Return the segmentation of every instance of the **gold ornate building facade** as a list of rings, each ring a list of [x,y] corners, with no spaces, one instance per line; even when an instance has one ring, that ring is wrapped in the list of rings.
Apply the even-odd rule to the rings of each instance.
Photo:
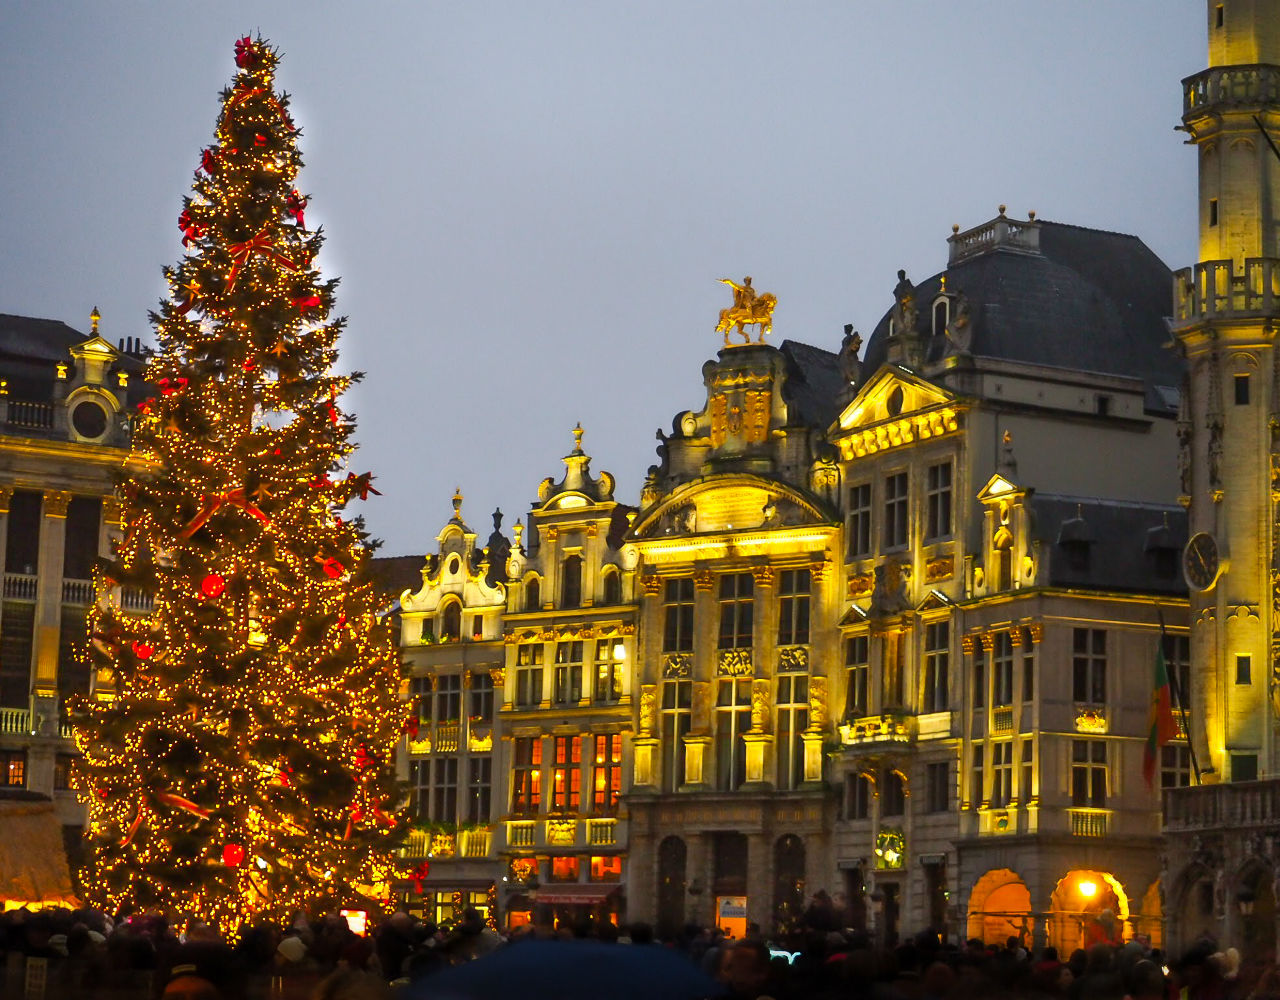
[[[1158,791],[1143,780],[1143,746],[1157,647],[1186,674],[1186,597],[1177,559],[1187,533],[1176,480],[1179,360],[1164,348],[1169,272],[1136,238],[1002,214],[949,240],[947,269],[916,286],[900,272],[892,306],[865,346],[850,329],[838,353],[797,343],[731,342],[704,366],[705,402],[674,417],[634,510],[616,503],[610,478],[591,479],[580,446],[567,456],[564,480],[544,482],[526,527],[518,524],[503,578],[460,604],[459,642],[483,653],[495,690],[491,808],[484,858],[505,912],[516,920],[626,915],[672,932],[687,922],[787,927],[819,888],[834,894],[846,920],[891,941],[916,929],[1074,948],[1103,909],[1114,910],[1126,932],[1160,936]],[[438,614],[449,588],[430,574],[423,592],[404,599],[406,652],[441,663],[454,652],[422,643],[416,608]],[[745,281],[719,327],[770,326],[772,303]],[[1189,781],[1185,744],[1164,747],[1161,783]],[[469,632],[473,608],[501,623]]]

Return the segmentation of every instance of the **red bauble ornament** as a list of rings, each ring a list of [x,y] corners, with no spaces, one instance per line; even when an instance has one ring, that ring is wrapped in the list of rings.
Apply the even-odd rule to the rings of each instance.
[[[149,659],[154,652],[154,648],[141,640],[135,640],[132,644],[132,650],[135,655],[141,659]]]
[[[222,594],[225,589],[226,583],[223,577],[216,574],[210,574],[203,579],[201,586],[202,593],[207,597],[212,598],[216,598]]]
[[[244,847],[236,843],[228,843],[223,847],[222,854],[223,863],[229,867],[237,867],[245,860],[246,852]]]

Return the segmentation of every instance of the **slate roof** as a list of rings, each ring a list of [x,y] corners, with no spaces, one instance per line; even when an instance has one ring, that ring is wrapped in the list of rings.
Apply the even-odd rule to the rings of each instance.
[[[60,321],[0,313],[0,377],[7,379],[9,392],[14,399],[45,401],[51,397],[55,380],[54,363],[70,362],[69,349],[90,338],[90,334],[79,331]],[[135,374],[142,372],[144,364],[142,357],[122,352],[114,367]],[[131,402],[136,402],[146,394],[146,387],[137,382],[132,382],[128,394]]]
[[[402,592],[407,589],[416,592],[422,585],[421,571],[427,560],[421,555],[401,555],[403,556],[375,557],[370,560],[370,574],[377,593],[382,597],[389,600],[397,600]]]
[[[1181,571],[1180,554],[1188,538],[1186,511],[1181,506],[1139,503],[1036,493],[1029,498],[1033,516],[1033,534],[1049,557],[1049,585],[1061,587],[1167,594],[1185,596],[1187,589]],[[1083,561],[1073,560],[1070,545],[1085,546],[1088,552]]]
[[[786,360],[786,379],[783,389],[783,396],[790,409],[793,422],[825,429],[838,417],[840,408],[838,398],[844,387],[836,353],[797,341],[787,340],[782,343],[779,349]]]
[[[969,303],[972,334],[969,354],[1076,370],[1140,377],[1151,386],[1179,386],[1182,368],[1174,352],[1162,346],[1170,340],[1164,319],[1172,313],[1171,271],[1138,237],[1040,220],[1038,254],[1000,245],[963,259],[916,285],[917,331],[927,337],[926,361],[935,362],[946,356],[946,338],[932,336],[932,304],[945,273],[948,292],[963,292]],[[887,312],[877,325],[865,351],[863,371],[869,377],[885,362],[889,320]],[[1148,392],[1148,403],[1163,408],[1161,394]]]

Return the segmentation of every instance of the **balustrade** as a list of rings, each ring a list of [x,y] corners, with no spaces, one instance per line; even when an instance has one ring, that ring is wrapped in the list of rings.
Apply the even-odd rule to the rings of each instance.
[[[5,573],[4,580],[3,596],[7,599],[36,601],[38,583],[38,577],[30,574]]]

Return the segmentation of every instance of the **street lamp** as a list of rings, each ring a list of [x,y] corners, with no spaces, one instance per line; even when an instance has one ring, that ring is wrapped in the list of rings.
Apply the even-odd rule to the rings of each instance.
[[[1083,880],[1079,882],[1078,887],[1081,896],[1087,899],[1093,898],[1097,892],[1097,884],[1090,880]]]

